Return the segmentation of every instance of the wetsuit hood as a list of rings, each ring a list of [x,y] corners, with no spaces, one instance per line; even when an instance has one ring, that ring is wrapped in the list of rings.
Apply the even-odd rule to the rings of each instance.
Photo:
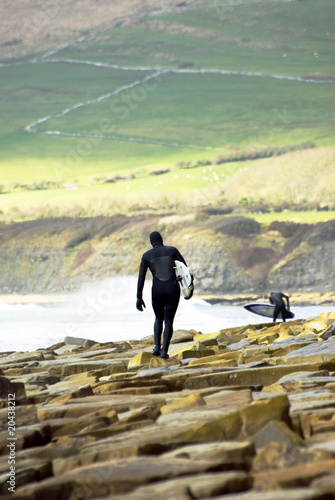
[[[162,237],[160,233],[156,231],[155,231],[150,234],[150,241],[153,247],[158,244],[162,245],[163,244],[163,240]]]

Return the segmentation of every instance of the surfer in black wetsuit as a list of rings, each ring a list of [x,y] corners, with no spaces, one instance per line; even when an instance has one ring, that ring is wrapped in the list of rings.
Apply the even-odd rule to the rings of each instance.
[[[285,304],[283,299],[285,298],[287,302],[287,307],[288,311],[290,309],[289,302],[289,297],[279,292],[272,292],[270,295],[269,299],[270,303],[274,305],[275,306],[273,316],[273,322],[275,322],[281,312],[283,321],[284,323],[286,320],[286,309]]]
[[[142,295],[147,269],[149,268],[153,276],[152,293],[152,306],[155,314],[154,331],[154,341],[155,345],[153,354],[162,358],[167,359],[169,346],[173,332],[173,323],[180,299],[180,288],[176,276],[174,268],[176,260],[182,261],[186,266],[186,262],[180,253],[175,247],[163,245],[163,239],[159,232],[155,231],[150,234],[150,241],[153,248],[144,253],[141,260],[137,286],[137,297],[136,308],[141,312],[145,306]],[[163,344],[161,350],[161,338],[163,332]]]

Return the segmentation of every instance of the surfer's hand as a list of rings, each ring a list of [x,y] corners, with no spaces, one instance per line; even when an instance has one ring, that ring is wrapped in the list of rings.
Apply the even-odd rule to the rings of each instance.
[[[146,307],[144,302],[142,298],[137,298],[136,305],[136,307],[139,311],[143,311],[143,306],[144,308]]]

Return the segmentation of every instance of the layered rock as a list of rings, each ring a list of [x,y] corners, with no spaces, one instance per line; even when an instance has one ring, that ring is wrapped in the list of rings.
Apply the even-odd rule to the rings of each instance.
[[[13,353],[0,355],[0,497],[22,500],[88,499],[147,500],[159,498],[183,500],[216,498],[250,500],[335,500],[335,313],[328,313],[309,320],[246,326],[218,331],[205,335],[195,331],[176,332],[168,361],[152,356],[153,339],[149,337],[140,341],[102,344],[66,337],[66,342],[30,353]]]
[[[294,304],[292,294],[299,293],[299,305],[312,301],[306,294],[313,295],[312,303],[334,303],[335,264],[334,257],[335,220],[313,224],[296,224],[274,221],[268,225],[263,226],[251,217],[224,214],[199,209],[180,218],[157,213],[130,215],[116,214],[112,216],[47,218],[4,224],[0,226],[0,293],[12,298],[14,294],[62,294],[80,289],[88,283],[103,281],[107,278],[117,278],[121,284],[124,276],[137,276],[140,259],[139,249],[148,249],[148,236],[154,227],[159,227],[167,244],[177,245],[194,273],[197,294],[209,294],[209,300],[228,303],[245,301],[246,289],[249,295],[255,296],[279,289],[290,295]],[[105,290],[110,295],[112,290]]]

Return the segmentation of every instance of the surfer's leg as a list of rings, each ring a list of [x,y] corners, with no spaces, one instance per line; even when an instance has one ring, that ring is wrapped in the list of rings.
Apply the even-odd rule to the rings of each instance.
[[[154,341],[155,345],[154,347],[153,354],[158,356],[160,355],[161,347],[161,338],[163,329],[164,313],[164,306],[165,305],[160,302],[157,303],[154,299],[152,303],[155,315],[154,330]]]
[[[168,358],[168,351],[170,343],[173,333],[173,324],[174,318],[178,307],[180,296],[179,292],[176,294],[170,295],[167,301],[165,309],[164,322],[163,344],[161,353],[161,357]]]
[[[173,322],[171,321],[165,321],[163,337],[163,344],[161,353],[161,357],[166,359],[170,356],[168,356],[168,351],[173,332]]]
[[[156,283],[152,290],[152,305],[155,316],[154,329],[154,342],[155,346],[154,347],[153,354],[159,356],[161,352],[161,338],[163,329],[163,325],[165,309],[165,303],[164,296],[161,289],[160,283]]]
[[[280,310],[281,310],[279,305],[277,304],[276,304],[274,309],[273,318],[273,322],[275,322],[278,317]]]
[[[153,354],[159,356],[161,352],[161,339],[163,327],[163,319],[159,317],[156,316],[154,324],[154,342],[155,346],[154,347]]]
[[[283,322],[286,322],[286,309],[284,304],[281,309],[282,314],[282,318]]]

